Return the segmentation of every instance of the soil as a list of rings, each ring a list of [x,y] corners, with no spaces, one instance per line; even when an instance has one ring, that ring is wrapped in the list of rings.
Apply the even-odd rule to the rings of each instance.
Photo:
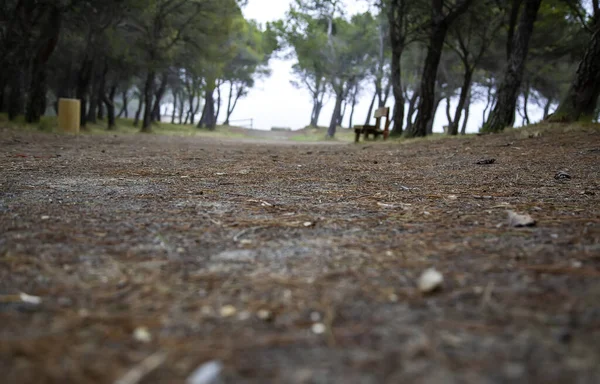
[[[70,136],[0,130],[0,368],[3,383],[183,383],[195,369],[210,361],[223,364],[218,378],[227,383],[598,383],[600,370],[600,129],[551,130],[529,136],[516,132],[501,135],[394,143],[337,143],[315,144],[226,140],[155,136]],[[419,291],[419,276],[430,267],[443,274],[443,284],[431,293]],[[518,228],[509,225],[508,211],[530,215],[537,224]]]

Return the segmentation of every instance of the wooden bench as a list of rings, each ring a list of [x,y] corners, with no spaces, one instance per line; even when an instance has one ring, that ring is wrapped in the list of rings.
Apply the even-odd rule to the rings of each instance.
[[[361,133],[366,141],[372,134],[375,140],[381,135],[385,141],[389,136],[389,128],[391,124],[391,121],[389,117],[390,109],[389,107],[383,107],[376,110],[374,114],[376,121],[375,125],[358,125],[354,126],[355,136],[355,142],[359,142]],[[385,124],[383,129],[381,129],[381,122],[382,118],[385,118]]]

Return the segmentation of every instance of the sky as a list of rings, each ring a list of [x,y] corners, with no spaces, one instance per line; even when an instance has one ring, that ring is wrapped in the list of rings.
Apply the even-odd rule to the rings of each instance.
[[[249,126],[251,118],[254,129],[269,130],[273,127],[282,127],[294,129],[300,129],[305,127],[309,124],[312,105],[310,95],[307,90],[295,88],[290,82],[293,78],[291,71],[293,60],[272,59],[270,63],[272,73],[270,77],[257,81],[254,87],[245,98],[240,100],[232,116],[232,125]],[[243,11],[245,17],[263,23],[283,18],[293,0],[249,0]],[[354,124],[364,124],[372,95],[372,90],[366,87],[355,111]],[[483,105],[479,103],[474,103],[471,108],[471,116],[469,120],[467,132],[477,132],[482,122]],[[434,131],[441,132],[447,123],[445,115],[445,105],[441,104],[437,112],[434,124]],[[319,126],[328,126],[333,109],[334,100],[330,100],[324,107],[319,120]],[[345,9],[349,15],[366,10],[363,1],[354,1],[348,0]],[[530,106],[530,118],[535,121],[541,118],[541,109]],[[347,112],[342,126],[347,127],[349,112]],[[386,106],[393,107],[393,97]]]

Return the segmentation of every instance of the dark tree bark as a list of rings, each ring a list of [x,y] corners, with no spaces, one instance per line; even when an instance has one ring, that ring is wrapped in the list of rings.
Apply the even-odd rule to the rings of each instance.
[[[512,40],[512,45],[509,58],[502,82],[497,90],[496,104],[490,115],[489,119],[483,126],[482,131],[487,132],[501,132],[505,127],[514,125],[516,105],[529,49],[529,43],[540,6],[542,0],[524,0],[524,5],[519,22],[518,27]]]
[[[598,15],[597,29],[593,34],[587,47],[584,56],[579,65],[571,86],[566,96],[550,119],[552,121],[572,122],[575,121],[591,121],[594,119],[600,93],[600,15]]]
[[[142,93],[140,93],[138,99],[138,108],[135,114],[134,119],[133,126],[136,127],[139,125],[139,121],[141,116],[141,114],[144,108],[144,97]]]
[[[175,124],[176,114],[178,99],[178,92],[173,91],[173,108],[171,118],[171,124]]]
[[[351,106],[349,119],[349,123],[348,128],[352,129],[353,125],[353,119],[358,96],[358,86],[355,86],[352,91],[351,96],[351,103],[350,101]]]
[[[217,122],[220,114],[221,108],[221,87],[220,89],[221,83],[219,82],[216,88],[217,94],[216,105],[215,118],[214,116],[215,125]]]
[[[528,113],[528,109],[529,97],[530,91],[528,83],[523,91],[523,117],[524,121],[527,125],[531,124]]]
[[[460,95],[453,122],[449,125],[448,134],[451,135],[458,135],[458,129],[462,115],[462,112],[465,108],[470,90],[472,80],[473,70],[470,68],[465,68],[465,74],[464,72],[463,82]]]
[[[76,89],[76,98],[80,100],[80,110],[81,126],[85,128],[87,121],[87,97],[91,80],[95,65],[95,59],[86,56],[82,63],[81,67],[78,73]]]
[[[184,123],[183,118],[184,111],[185,107],[185,99],[183,91],[182,91],[180,96],[179,113],[178,120],[179,118],[179,123],[180,125]]]
[[[205,98],[205,103],[201,119],[198,125],[198,128],[207,128],[210,130],[214,130],[216,126],[215,115],[215,110],[214,89],[206,89]]]
[[[161,115],[160,108],[166,89],[168,78],[168,72],[166,71],[162,73],[159,87],[156,93],[155,98],[154,104],[152,110],[152,114],[151,118],[152,122],[161,122]]]
[[[125,118],[128,118],[128,94],[127,96],[128,91],[126,90],[125,89],[122,93],[122,99],[123,105],[117,117],[119,117],[119,118],[124,115]]]
[[[407,117],[407,124],[406,129],[408,130],[412,129],[412,125],[414,124],[414,116],[416,112],[416,108],[419,97],[418,91],[415,90],[409,100],[409,105]]]
[[[1,74],[0,77],[0,113],[2,113],[6,112],[5,107],[5,97],[6,83],[4,78]]]
[[[57,46],[61,27],[62,16],[57,4],[53,4],[47,11],[47,18],[45,23],[42,27],[39,38],[35,45],[36,52],[31,65],[29,90],[25,117],[27,122],[32,123],[37,123],[45,112],[47,87],[46,80],[46,64]]]
[[[461,135],[465,135],[466,133],[467,124],[469,119],[470,112],[471,98],[471,89],[469,89],[467,100],[465,104],[464,115],[464,117],[461,130]]]
[[[116,128],[115,105],[114,99],[117,90],[117,86],[115,83],[110,89],[108,95],[103,94],[103,101],[106,106],[107,112],[108,123],[107,130],[113,130]]]
[[[327,133],[327,137],[332,138],[335,136],[337,125],[342,108],[343,96],[343,92],[338,91],[336,94],[336,101],[335,105],[330,122]]]
[[[392,93],[395,100],[395,105],[393,109],[393,117],[392,115],[393,127],[391,133],[392,136],[397,136],[403,133],[404,112],[405,102],[403,92],[401,72],[402,68],[401,64],[401,60],[406,44],[406,15],[410,0],[390,0],[388,7],[388,19],[390,27],[390,40],[392,51],[391,74]]]
[[[553,98],[549,97],[546,102],[544,108],[543,116],[543,120],[547,119],[549,117],[551,105],[553,100],[551,99]]]
[[[435,98],[435,89],[438,69],[443,49],[445,39],[450,25],[461,15],[466,12],[473,0],[464,0],[459,3],[450,11],[444,15],[444,0],[432,0],[432,9],[431,22],[428,47],[421,79],[419,107],[416,120],[411,129],[406,131],[405,135],[408,137],[422,137],[428,135],[428,129],[434,116]]]
[[[143,93],[144,95],[144,103],[145,105],[143,117],[143,121],[141,131],[143,133],[147,133],[151,132],[152,114],[153,105],[154,85],[156,73],[153,69],[150,69],[147,74]]]
[[[433,133],[433,129],[435,118],[436,112],[439,107],[439,105],[443,99],[438,95],[434,101],[434,105],[432,111],[432,117],[428,122],[426,128],[427,135],[431,135]]]

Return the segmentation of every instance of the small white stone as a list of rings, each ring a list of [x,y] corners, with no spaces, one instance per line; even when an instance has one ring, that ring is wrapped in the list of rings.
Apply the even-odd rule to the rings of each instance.
[[[258,318],[262,320],[268,320],[271,316],[271,312],[265,309],[262,309],[257,312],[257,314]]]
[[[236,314],[237,310],[234,306],[230,305],[225,305],[227,306],[223,306],[220,310],[220,313],[221,317],[222,317],[227,318],[225,317],[230,317]]]
[[[443,282],[443,275],[439,272],[433,268],[429,268],[423,273],[419,279],[418,283],[418,287],[421,292],[426,293],[431,292],[435,290],[441,286]]]
[[[42,303],[42,299],[41,297],[29,295],[25,293],[21,293],[20,296],[21,301],[28,304],[38,305]]]
[[[42,217],[41,215],[41,220],[49,220],[50,218],[50,216],[44,215]]]
[[[577,269],[582,268],[583,264],[581,261],[577,260],[571,260],[571,267]]]
[[[152,341],[152,336],[149,331],[146,327],[139,327],[134,330],[133,336],[135,340],[144,343],[148,343]]]
[[[309,221],[303,223],[304,227],[309,227],[313,226],[313,223],[311,222],[307,222]]]
[[[319,335],[325,333],[327,328],[326,327],[324,324],[320,323],[314,323],[311,328],[312,332]]]
[[[223,364],[218,361],[211,361],[202,365],[192,372],[192,373],[186,380],[186,384],[216,384],[221,382],[221,373],[223,369]]]
[[[388,295],[388,297],[389,301],[394,303],[398,302],[399,298],[398,297],[395,293],[392,293]]]

